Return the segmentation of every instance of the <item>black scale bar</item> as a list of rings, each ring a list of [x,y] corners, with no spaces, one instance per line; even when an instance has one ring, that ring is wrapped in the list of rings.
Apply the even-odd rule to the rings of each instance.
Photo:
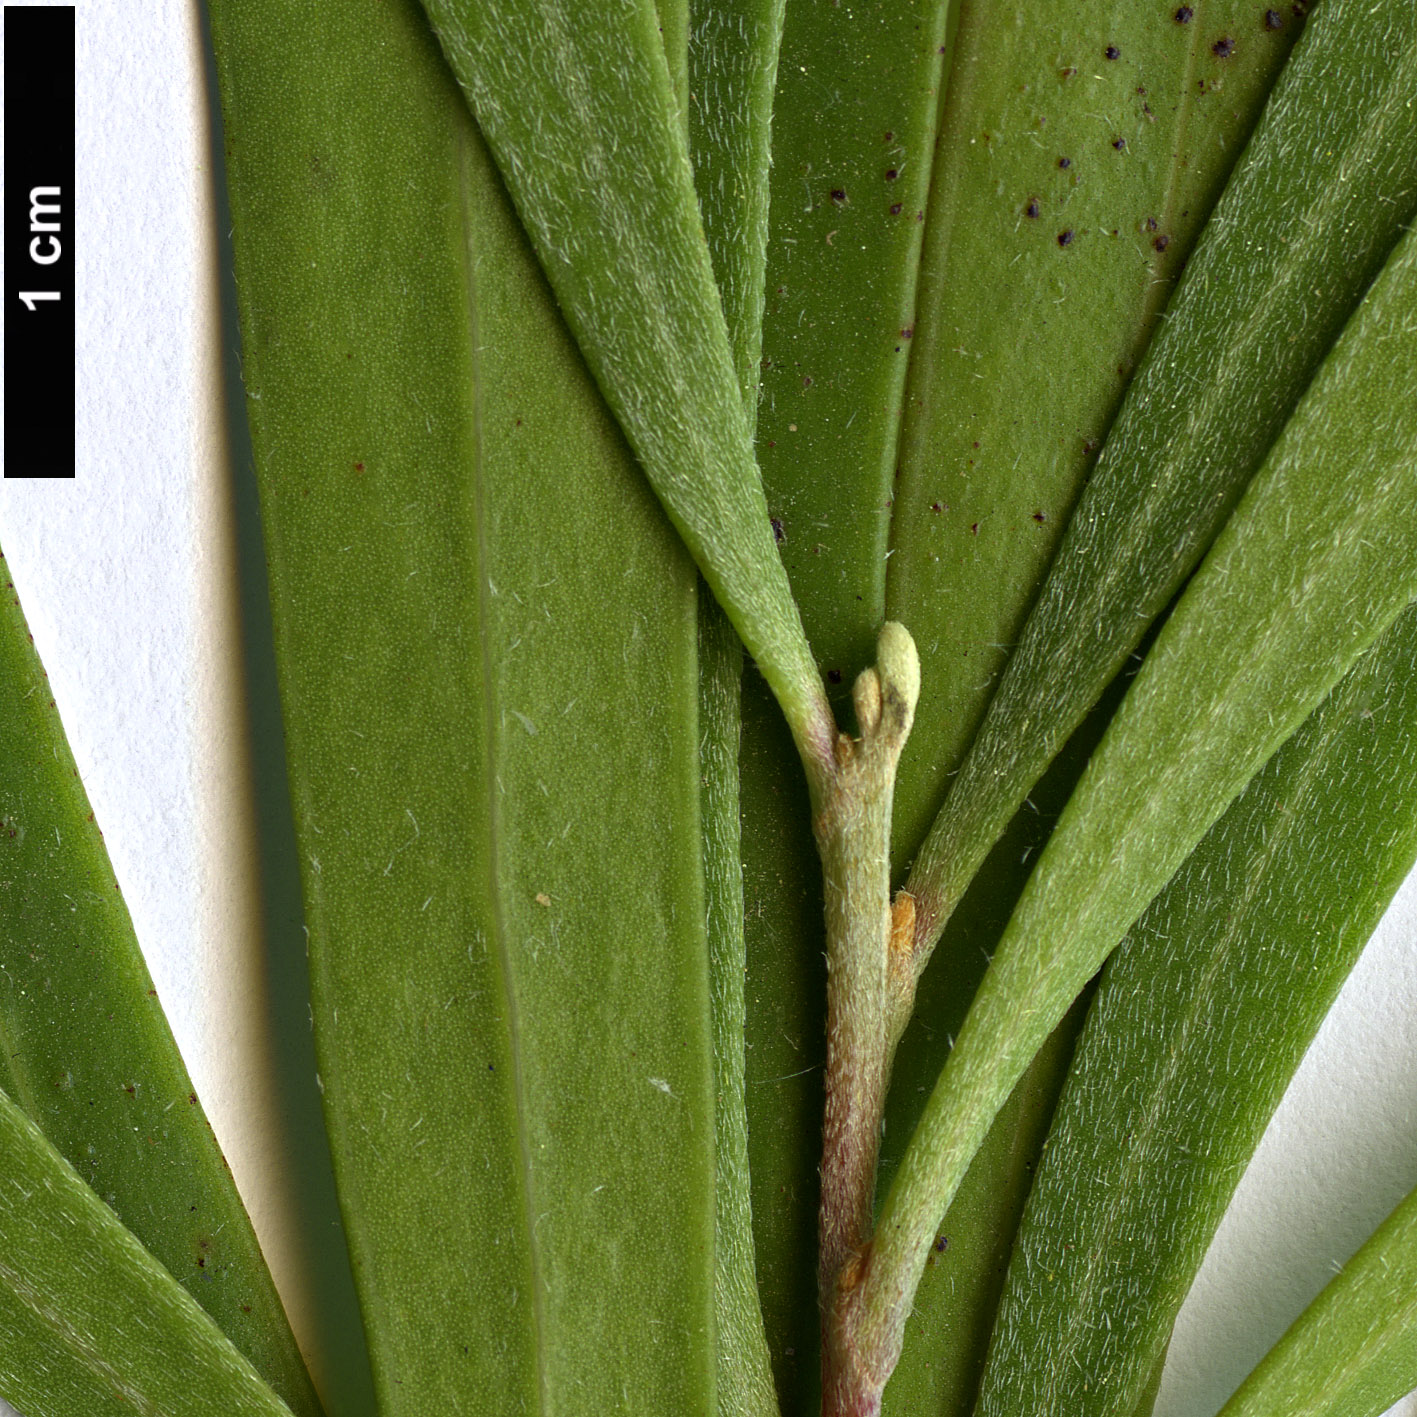
[[[5,321],[4,325],[5,477],[71,477],[75,476],[74,133],[75,11],[73,7],[5,5],[3,15],[5,86]]]

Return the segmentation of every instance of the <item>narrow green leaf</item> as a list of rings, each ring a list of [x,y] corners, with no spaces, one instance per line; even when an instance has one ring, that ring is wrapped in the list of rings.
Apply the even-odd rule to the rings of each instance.
[[[715,1287],[718,1411],[721,1417],[777,1417],[778,1408],[758,1295],[753,1234],[745,1098],[745,980],[744,903],[738,789],[742,649],[734,632],[711,598],[700,599],[699,650],[699,708],[705,889],[708,912],[709,971],[712,986],[715,1113],[716,1231]]]
[[[1075,793],[1016,910],[887,1198],[861,1297],[861,1351],[893,1366],[908,1303],[941,1216],[991,1121],[1033,1055],[1087,980],[1232,798],[1417,592],[1417,362],[1411,354],[1412,313],[1417,296],[1417,235],[1407,234],[1360,306],[1156,643]]]
[[[0,1084],[147,1249],[172,1272],[298,1414],[321,1410],[251,1226],[161,1010],[8,572],[0,620],[0,913]]]
[[[778,1406],[757,1285],[745,1091],[746,955],[739,785],[743,652],[733,629],[706,591],[701,589],[699,605],[699,698],[705,879],[714,1037],[716,1215],[715,1304],[719,1417],[777,1417]],[[767,199],[767,175],[772,100],[783,0],[752,0],[737,7],[694,2],[688,12],[688,135],[705,232],[715,267],[749,426],[755,421]]]
[[[1376,1417],[1417,1385],[1417,1193],[1412,1191],[1303,1313],[1220,1412],[1220,1417]]]
[[[1316,12],[1200,245],[1113,431],[979,734],[911,875],[922,919],[917,971],[928,957],[929,917],[939,926],[1032,785],[1193,568],[1265,454],[1357,300],[1417,207],[1417,125],[1411,121],[1410,98],[1417,85],[1417,9],[1334,1]],[[922,548],[901,547],[904,566],[918,567]]]
[[[933,1249],[913,1301],[901,1357],[882,1396],[884,1417],[971,1417],[1014,1239],[1088,1002],[1085,992],[1037,1055],[993,1123],[936,1233],[947,1241],[945,1250]],[[923,978],[915,1013],[898,1049],[893,1069],[878,1193],[884,1194],[917,1125],[981,979],[1035,863],[1131,678],[1124,674],[1030,795],[1029,807],[1019,813],[977,875],[947,927],[935,965]]]
[[[846,5],[794,4],[787,8],[774,116],[771,219],[758,449],[771,512],[783,530],[781,550],[818,661],[840,684],[834,693],[844,707],[857,669],[872,661],[876,634],[883,620],[890,502],[927,196],[930,183],[950,6],[943,0],[854,0]]]
[[[227,126],[244,349],[310,946],[316,1039],[336,1172],[383,1416],[456,1412],[475,1394],[479,1411],[714,1413],[712,1065],[699,807],[695,574],[582,365],[422,13],[409,2],[219,4],[214,25]]]
[[[702,219],[751,432],[756,423],[759,390],[773,108],[785,0],[695,0],[690,6],[688,64],[690,150]]]
[[[906,1326],[902,1355],[881,1398],[884,1417],[971,1417],[1013,1242],[1084,1013],[1079,1007],[1051,1036],[998,1114],[940,1224]]]
[[[822,871],[810,831],[811,811],[806,784],[791,758],[791,740],[763,679],[751,670],[744,675],[740,784],[747,962],[746,1097],[758,1284],[777,1389],[785,1417],[815,1417],[818,1406],[817,1217],[823,1111],[823,1067],[826,1045]]]
[[[1119,6],[1111,0],[1078,0],[1035,13],[1002,3],[964,3],[940,132],[940,159],[927,210],[925,249],[894,495],[887,613],[912,629],[920,646],[926,687],[921,720],[902,766],[894,855],[903,863],[914,855],[974,734],[1142,350],[1301,25],[1287,5],[1276,29],[1250,0],[1203,0],[1183,8],[1161,0]],[[1194,355],[1209,370],[1218,330],[1208,328]],[[1093,699],[1121,665],[1100,672]],[[1011,797],[995,837],[1022,799]]]
[[[814,785],[829,776],[834,732],[821,685],[774,542],[730,346],[653,9],[645,0],[620,0],[589,7],[566,0],[532,6],[516,1],[427,0],[427,8],[588,363],[663,504],[782,706]]]
[[[289,1417],[290,1411],[198,1305],[124,1226],[9,1097],[0,1092],[0,1377],[0,1395],[31,1417],[263,1417]]]
[[[1028,1412],[1131,1417],[1239,1177],[1298,1063],[1387,903],[1417,853],[1417,611],[1409,608],[1250,784],[1129,934],[1107,965],[1020,1232],[979,1408],[979,1417]]]

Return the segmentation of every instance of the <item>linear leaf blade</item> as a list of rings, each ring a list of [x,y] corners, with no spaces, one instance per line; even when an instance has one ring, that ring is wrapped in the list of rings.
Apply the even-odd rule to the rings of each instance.
[[[805,782],[791,760],[791,741],[762,678],[750,669],[743,678],[740,788],[747,970],[745,1087],[758,1285],[777,1389],[785,1415],[804,1417],[819,1406],[816,1256],[825,1043],[825,985],[822,872],[810,829],[811,809]]]
[[[1019,1234],[979,1408],[980,1417],[1026,1411],[1131,1417],[1227,1203],[1290,1077],[1417,849],[1417,612],[1409,608],[1250,784],[1129,934],[1106,967]]]
[[[1409,1194],[1296,1321],[1222,1410],[1220,1417],[1376,1417],[1417,1385],[1417,1191]]]
[[[738,783],[741,712],[742,649],[730,625],[710,598],[700,600],[699,654],[702,809],[710,977],[712,989],[715,1086],[715,1166],[716,1170],[715,1291],[718,1409],[720,1417],[777,1417],[778,1408],[757,1286],[745,1097],[745,974],[744,901]]]
[[[935,144],[950,8],[943,0],[865,0],[847,5],[788,5],[774,121],[772,191],[758,448],[769,505],[784,535],[780,548],[810,641],[844,711],[856,670],[873,659],[875,637],[885,616],[886,557],[904,385]]]
[[[179,1280],[299,1414],[321,1410],[256,1238],[160,1007],[8,572],[0,623],[0,934],[0,1084],[137,1237]]]
[[[963,4],[940,131],[940,159],[926,214],[926,243],[904,405],[890,535],[888,613],[912,629],[921,644],[929,700],[904,763],[894,850],[902,864],[914,856],[972,739],[1158,316],[1302,23],[1285,6],[1275,29],[1248,0],[1207,0],[1191,7],[1084,0],[1042,14],[994,3]]]
[[[714,1040],[716,1212],[715,1302],[719,1417],[777,1417],[778,1405],[759,1296],[753,1224],[746,1096],[746,952],[740,784],[744,652],[730,624],[705,590],[699,600],[699,702],[705,883]],[[689,144],[705,232],[715,269],[749,425],[756,417],[771,115],[783,0],[748,0],[738,5],[691,3],[686,17]]]
[[[735,367],[653,6],[628,0],[588,7],[562,0],[547,4],[429,0],[427,7],[577,340],[658,496],[783,708],[810,773],[822,778],[830,769],[833,733],[820,682],[774,541]]]
[[[244,351],[310,948],[317,1047],[336,1177],[384,1417],[458,1411],[475,1392],[481,1412],[645,1410],[710,1416],[714,1411],[712,1070],[699,809],[695,574],[586,373],[423,15],[414,4],[220,5],[215,26],[227,122]]]
[[[924,966],[929,933],[945,917],[1033,784],[1195,566],[1274,440],[1350,312],[1417,208],[1417,132],[1407,104],[1417,79],[1417,10],[1338,2],[1314,14],[1207,229],[1127,398],[982,725],[912,871],[910,888],[921,902],[918,969]],[[902,550],[906,568],[920,559]]]
[[[1417,298],[1417,235],[1407,234],[1368,293],[1157,641],[1075,793],[1016,910],[887,1199],[861,1298],[863,1351],[886,1357],[898,1350],[898,1328],[940,1216],[998,1107],[1079,990],[1225,807],[1361,653],[1417,594],[1417,371],[1410,335]]]
[[[10,1098],[0,1091],[0,1394],[30,1417],[287,1417],[290,1411],[192,1298],[135,1238]]]
[[[702,219],[751,432],[757,422],[768,217],[771,138],[785,0],[698,0],[690,6],[688,51],[689,145]]]

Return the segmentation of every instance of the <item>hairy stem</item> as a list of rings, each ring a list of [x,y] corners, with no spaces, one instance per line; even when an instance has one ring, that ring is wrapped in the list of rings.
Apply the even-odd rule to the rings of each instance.
[[[919,687],[919,664],[914,642],[901,625],[886,623],[878,639],[877,664],[859,675],[853,693],[861,738],[837,735],[834,771],[819,800],[813,826],[823,866],[828,957],[828,1042],[819,1260],[823,1354],[823,1412],[830,1417],[873,1410],[854,1405],[860,1366],[843,1321],[871,1232],[874,1185],[887,1071],[892,938],[911,938],[890,902],[889,844],[892,800],[898,759],[912,724]]]

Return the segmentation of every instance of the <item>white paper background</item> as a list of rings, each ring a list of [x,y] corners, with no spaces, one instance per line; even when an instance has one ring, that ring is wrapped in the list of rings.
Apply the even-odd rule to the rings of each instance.
[[[234,538],[226,442],[206,84],[198,13],[190,0],[152,0],[139,8],[108,1],[78,15],[78,479],[0,482],[0,536],[169,1019],[257,1225],[300,1336],[341,1416],[357,1407],[322,1354],[321,1283],[309,1275],[310,1240],[284,1178],[276,1067],[263,1020],[270,1005],[258,960],[257,854],[238,638]],[[1417,872],[1380,927],[1270,1127],[1179,1318],[1157,1417],[1208,1417],[1320,1286],[1417,1180]],[[1417,1417],[1417,1394],[1392,1412]]]

